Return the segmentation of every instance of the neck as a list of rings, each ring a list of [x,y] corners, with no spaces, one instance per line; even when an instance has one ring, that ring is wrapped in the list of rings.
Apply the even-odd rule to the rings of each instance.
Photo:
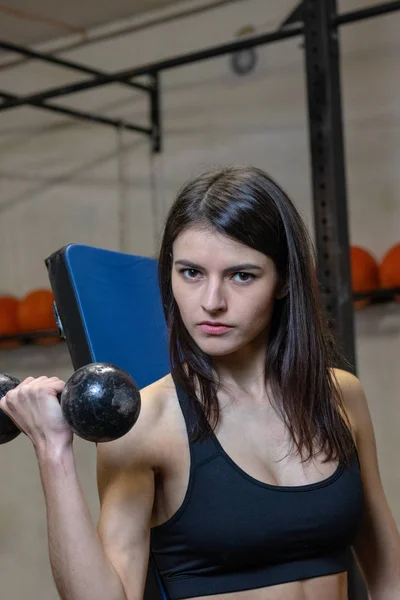
[[[220,378],[221,388],[230,393],[240,392],[250,396],[261,397],[265,394],[265,366],[267,347],[265,340],[265,332],[263,335],[246,346],[234,353],[226,356],[216,357],[213,360],[213,365]]]

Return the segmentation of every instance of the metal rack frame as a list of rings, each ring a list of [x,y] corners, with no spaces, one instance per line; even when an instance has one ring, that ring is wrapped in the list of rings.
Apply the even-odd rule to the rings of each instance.
[[[128,69],[110,73],[50,54],[43,53],[5,41],[0,41],[0,48],[26,57],[90,75],[90,79],[18,97],[6,91],[0,91],[0,112],[23,106],[30,106],[87,121],[128,130],[148,136],[154,153],[162,152],[162,128],[160,72],[300,36],[303,38],[306,87],[308,106],[309,140],[311,155],[314,219],[319,278],[324,295],[326,309],[337,338],[351,369],[356,370],[353,313],[353,299],[350,268],[345,157],[343,134],[343,118],[341,98],[340,59],[338,32],[340,26],[391,13],[400,10],[400,0],[395,0],[341,14],[337,14],[337,0],[301,0],[277,30]],[[144,126],[51,103],[53,99],[112,84],[118,84],[147,94],[149,99],[149,126]],[[145,76],[147,84],[136,79]]]
[[[152,141],[152,151],[156,153],[161,151],[161,129],[159,73],[166,70],[268,44],[301,35],[306,35],[304,24],[304,10],[307,6],[307,13],[313,12],[317,3],[300,2],[293,12],[282,24],[280,28],[275,31],[232,42],[129,69],[110,73],[46,53],[42,53],[7,41],[0,41],[0,49],[16,53],[31,59],[35,59],[92,76],[89,80],[45,90],[41,92],[18,97],[6,91],[0,91],[0,96],[4,101],[0,106],[0,112],[20,106],[30,106],[66,115],[79,119],[115,127],[122,127],[128,130],[147,135]],[[147,93],[150,101],[150,126],[146,127],[128,122],[49,103],[48,100],[110,84],[121,84]],[[337,15],[336,9],[329,8],[329,1],[321,0],[321,4],[329,11],[328,19],[324,26],[320,22],[320,30],[325,37],[339,26],[400,10],[400,0],[395,0],[374,6]],[[149,76],[149,83],[145,84],[133,80],[140,76]]]
[[[305,74],[308,106],[309,140],[311,154],[314,218],[319,277],[325,298],[325,306],[342,349],[352,369],[356,369],[353,314],[353,295],[351,289],[345,159],[341,97],[339,27],[344,25],[387,14],[400,10],[400,0],[396,0],[341,14],[337,14],[337,0],[302,0],[277,30],[125,70],[109,73],[49,54],[39,52],[5,41],[0,41],[1,49],[89,75],[90,79],[19,97],[6,91],[0,91],[3,101],[0,105],[0,112],[23,106],[30,106],[83,120],[125,129],[149,136],[153,153],[162,152],[162,129],[160,73],[175,68],[300,36],[304,43]],[[149,99],[149,127],[50,103],[53,99],[112,84],[118,84],[147,94]],[[144,75],[148,83],[135,80]]]

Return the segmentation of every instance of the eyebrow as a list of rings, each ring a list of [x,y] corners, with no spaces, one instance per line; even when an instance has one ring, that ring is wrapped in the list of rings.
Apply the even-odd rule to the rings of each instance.
[[[262,267],[251,263],[243,263],[226,268],[223,272],[226,273],[230,273],[239,271],[252,270],[262,270]],[[205,270],[202,266],[187,260],[178,260],[173,264],[177,265],[181,265],[190,268],[198,270]]]

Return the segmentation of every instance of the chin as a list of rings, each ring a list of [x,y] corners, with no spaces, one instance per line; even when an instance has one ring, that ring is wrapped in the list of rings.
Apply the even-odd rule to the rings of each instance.
[[[202,348],[203,352],[209,356],[213,358],[221,357],[223,356],[227,356],[234,353],[236,351],[234,350],[218,349]]]
[[[224,340],[215,336],[216,337],[205,339],[197,339],[195,340],[200,349],[206,354],[213,357],[226,356],[235,352],[239,350],[243,346],[238,344],[233,344],[232,341]]]

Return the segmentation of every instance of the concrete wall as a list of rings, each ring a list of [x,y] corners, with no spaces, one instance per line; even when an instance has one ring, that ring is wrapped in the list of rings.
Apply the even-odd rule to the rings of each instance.
[[[257,49],[258,68],[245,78],[233,75],[227,56],[161,74],[164,152],[155,158],[150,155],[148,140],[139,135],[84,123],[25,107],[0,114],[0,293],[24,294],[32,288],[49,284],[43,258],[66,243],[75,242],[153,256],[166,211],[184,180],[205,167],[230,163],[254,164],[265,169],[283,185],[300,208],[308,227],[312,228],[309,155],[301,40],[296,39]],[[400,79],[398,75],[400,13],[341,28],[342,65],[351,242],[368,247],[378,258],[399,239],[400,205]],[[36,463],[30,443],[22,436],[0,450],[2,489],[0,496],[0,567],[3,598],[52,600],[57,597],[48,563],[45,512]],[[231,40],[243,25],[253,25],[258,33],[274,28],[292,8],[292,1],[246,0],[190,17],[175,20],[66,53],[68,58],[106,70],[123,69]],[[397,467],[400,373],[394,362],[400,351],[400,314],[398,305],[373,307],[356,315],[359,374],[367,391],[377,437],[382,478],[395,519],[400,526],[400,475]],[[60,104],[147,124],[148,106],[143,94],[120,86],[110,86],[53,101]],[[0,352],[0,369],[21,376],[47,374],[67,378],[72,370],[65,344],[50,348],[26,348]],[[31,62],[2,72],[2,88],[21,95],[87,78],[49,65]],[[95,451],[91,444],[76,439],[77,466],[95,520],[98,512],[95,478]],[[342,11],[363,6],[361,1],[341,0]]]

